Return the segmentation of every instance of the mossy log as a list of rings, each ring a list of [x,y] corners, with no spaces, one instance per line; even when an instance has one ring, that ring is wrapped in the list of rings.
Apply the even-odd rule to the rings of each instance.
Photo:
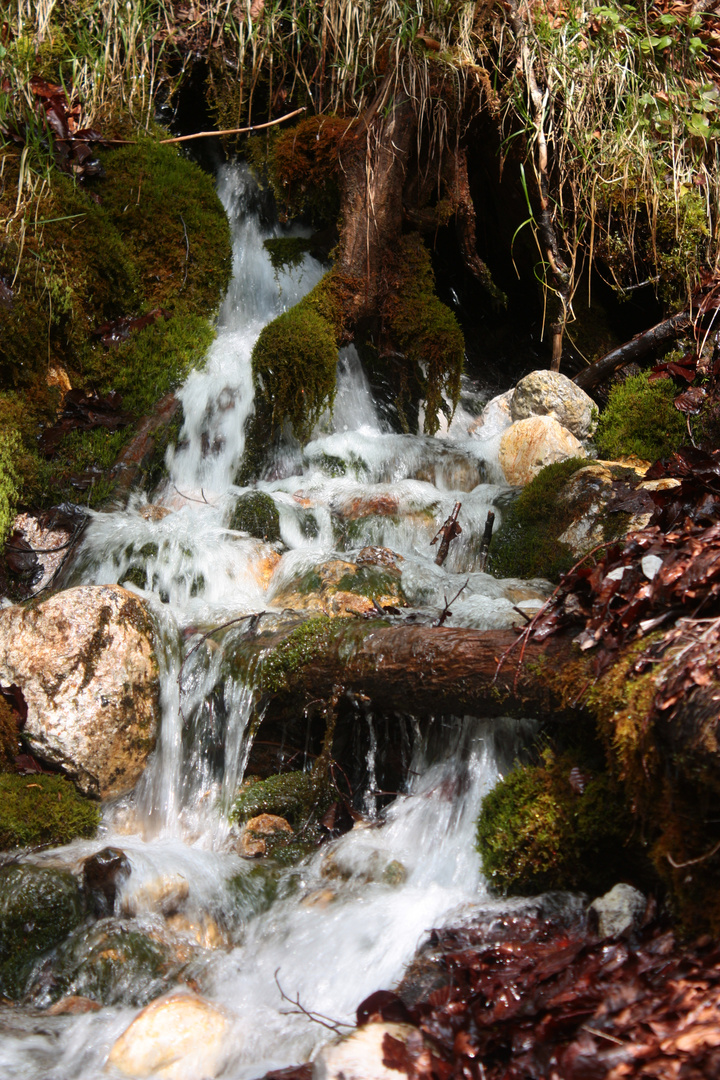
[[[587,392],[611,377],[614,373],[633,363],[657,356],[661,350],[689,330],[692,325],[692,317],[690,311],[686,310],[674,315],[634,337],[629,341],[601,357],[578,374],[573,380],[579,387]]]
[[[563,680],[540,676],[546,669],[561,670],[573,657],[574,647],[561,635],[527,645],[520,665],[521,649],[514,631],[483,631],[461,628],[351,623],[328,619],[323,629],[321,647],[310,649],[305,662],[286,664],[281,681],[276,678],[264,688],[269,696],[269,711],[274,715],[294,713],[319,699],[328,700],[338,684],[350,695],[371,700],[375,709],[424,717],[441,714],[472,714],[480,716],[531,715],[570,718],[574,712],[573,692],[568,693]]]

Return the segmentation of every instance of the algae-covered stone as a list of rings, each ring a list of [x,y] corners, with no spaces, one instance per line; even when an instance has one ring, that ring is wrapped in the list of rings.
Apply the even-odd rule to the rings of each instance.
[[[71,873],[27,864],[16,864],[0,869],[0,994],[15,999],[22,996],[32,967],[39,957],[61,941],[80,923],[84,913],[82,893],[77,881]]]
[[[548,415],[553,417],[577,438],[582,440],[591,436],[597,425],[596,416],[597,410],[592,399],[570,379],[559,372],[547,370],[535,370],[519,381],[512,395],[510,406],[513,420],[520,420],[535,416]]]
[[[42,985],[51,985],[51,997],[56,1000],[69,995],[79,995],[107,1005],[125,1004],[142,1005],[161,993],[165,985],[169,956],[167,948],[136,928],[132,922],[110,919],[101,920],[90,927],[79,927],[58,949],[47,972],[43,972]]]
[[[100,820],[99,808],[95,803],[79,795],[71,783],[58,775],[37,775],[27,776],[6,774],[0,776],[0,849],[66,844],[77,836],[88,837],[94,835]]]
[[[152,623],[142,600],[119,586],[81,586],[58,594],[32,608],[9,607],[0,612],[0,683],[19,686],[28,708],[23,734],[37,757],[59,767],[72,776],[83,793],[107,797],[126,791],[136,783],[154,746],[159,716],[159,685]]]
[[[402,590],[400,569],[391,561],[381,565],[370,561],[354,562],[334,558],[302,572],[273,597],[276,606],[291,610],[326,614],[339,617],[365,614],[376,610],[375,605],[405,607],[407,602]]]
[[[280,540],[279,512],[271,495],[258,491],[244,493],[236,503],[230,522],[231,529],[245,532],[258,539],[271,543]]]
[[[329,803],[328,783],[310,773],[296,771],[283,774],[277,774],[264,780],[257,780],[242,786],[232,810],[232,816],[236,821],[246,822],[261,815],[274,815],[287,819],[295,829],[304,825],[312,812],[322,813]]]
[[[570,755],[556,756],[546,749],[541,765],[517,767],[484,798],[478,822],[478,848],[482,856],[483,870],[492,885],[505,892],[529,896],[546,890],[575,890],[600,891],[621,877],[642,874],[644,867],[642,854],[633,835],[633,824],[620,789],[606,773],[582,775]],[[579,779],[573,784],[573,768]]]

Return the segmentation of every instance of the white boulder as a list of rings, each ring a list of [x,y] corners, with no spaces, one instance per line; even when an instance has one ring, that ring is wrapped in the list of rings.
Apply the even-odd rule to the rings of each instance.
[[[423,1055],[429,1056],[430,1048],[420,1031],[411,1025],[384,1021],[367,1024],[354,1030],[348,1035],[323,1047],[313,1063],[312,1080],[398,1080],[407,1073],[398,1064],[394,1067],[384,1063],[388,1058],[388,1049],[392,1050],[394,1044],[386,1042],[387,1037],[402,1045],[410,1058],[415,1059]]]
[[[552,416],[534,416],[514,422],[502,435],[499,448],[499,462],[507,484],[518,487],[525,486],[547,465],[570,458],[587,456],[581,442]]]
[[[143,1009],[114,1044],[107,1059],[106,1068],[113,1068],[129,1077],[159,1080],[213,1080],[223,1068],[225,1056],[224,1049],[230,1022],[224,1012],[202,998],[186,994],[175,994],[155,1001]]]
[[[608,893],[593,901],[589,909],[595,912],[598,922],[598,935],[602,938],[618,937],[639,926],[646,909],[646,899],[643,893],[628,884],[616,884]]]
[[[63,769],[85,793],[107,798],[134,787],[155,744],[159,712],[159,689],[152,622],[142,601],[128,590],[114,586],[82,586],[59,593],[34,607],[13,606],[0,611],[0,685],[20,687],[28,710],[23,732],[37,758]]]
[[[522,420],[534,416],[550,415],[578,439],[587,439],[594,431],[597,423],[596,416],[597,410],[591,398],[569,378],[559,372],[547,370],[536,370],[519,381],[515,388],[510,405],[513,421]]]

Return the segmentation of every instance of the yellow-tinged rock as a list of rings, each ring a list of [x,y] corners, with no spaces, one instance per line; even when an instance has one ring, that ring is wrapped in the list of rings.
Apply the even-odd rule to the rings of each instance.
[[[182,994],[175,994],[155,1001],[141,1011],[112,1047],[106,1065],[130,1077],[171,1080],[213,1080],[224,1066],[224,1046],[229,1027],[229,1020],[226,1014],[203,998]]]
[[[246,824],[247,831],[262,835],[274,835],[280,832],[291,834],[293,833],[293,829],[287,820],[281,816],[267,813],[263,813],[248,820]]]
[[[548,415],[531,417],[514,422],[502,435],[499,450],[499,461],[507,483],[513,486],[522,487],[529,483],[545,466],[574,457],[587,457],[581,442],[553,417]]]

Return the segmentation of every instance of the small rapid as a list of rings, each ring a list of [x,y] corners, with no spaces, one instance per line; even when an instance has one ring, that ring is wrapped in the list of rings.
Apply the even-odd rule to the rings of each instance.
[[[276,618],[318,564],[352,558],[366,546],[390,548],[398,556],[403,594],[412,608],[436,611],[459,592],[453,607],[453,626],[507,627],[542,598],[542,585],[497,580],[478,570],[479,546],[488,510],[500,513],[507,487],[500,483],[491,430],[480,440],[470,429],[486,395],[466,380],[462,408],[441,438],[394,434],[375,401],[356,350],[348,348],[339,355],[337,399],[304,448],[287,438],[253,489],[269,496],[277,509],[281,544],[267,545],[230,525],[235,504],[249,490],[237,482],[246,422],[253,409],[251,350],[263,325],[300,299],[321,278],[323,267],[309,256],[293,274],[274,271],[262,242],[279,230],[261,222],[256,185],[243,165],[226,165],[217,184],[234,232],[234,274],[204,369],[192,373],[179,393],[184,420],[178,445],[167,454],[168,479],[152,501],[136,493],[125,509],[94,514],[68,584],[121,584],[147,600],[156,620],[162,691],[162,722],[158,745],[135,791],[105,806],[99,837],[31,857],[36,864],[78,869],[83,859],[109,844],[123,850],[131,867],[111,914],[93,926],[83,925],[63,949],[65,993],[93,996],[92,954],[100,935],[142,933],[164,957],[142,983],[131,963],[115,965],[98,1011],[76,1016],[50,1016],[52,962],[36,972],[27,1009],[0,1008],[0,1075],[11,1080],[99,1080],[111,1046],[146,1001],[176,988],[197,991],[226,1011],[231,1020],[221,1075],[229,1080],[255,1080],[268,1070],[307,1060],[332,1033],[282,996],[343,1024],[352,1024],[356,1005],[373,990],[396,983],[429,928],[465,917],[486,893],[473,840],[481,798],[513,763],[530,730],[527,722],[448,718],[424,732],[410,718],[397,722],[408,785],[379,813],[376,732],[369,714],[363,822],[293,867],[241,858],[227,812],[248,764],[255,704],[252,690],[227,660],[244,630],[243,617]],[[436,566],[431,540],[457,501],[462,503],[462,532],[443,567]],[[235,625],[207,643],[201,636],[231,622]]]

